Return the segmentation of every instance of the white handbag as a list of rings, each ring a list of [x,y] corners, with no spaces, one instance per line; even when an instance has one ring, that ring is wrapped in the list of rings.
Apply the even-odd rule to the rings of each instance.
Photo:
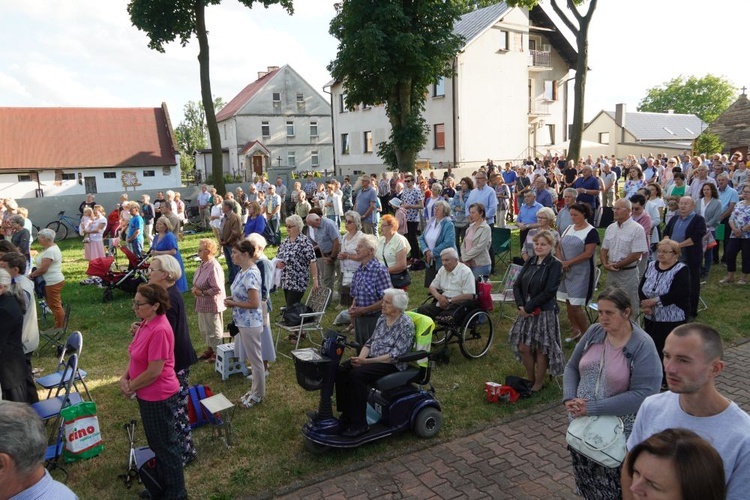
[[[585,416],[576,418],[570,423],[566,433],[566,442],[575,450],[602,466],[610,468],[617,468],[622,464],[627,452],[623,421],[618,416]],[[594,394],[598,395],[604,362],[604,350],[603,350]]]

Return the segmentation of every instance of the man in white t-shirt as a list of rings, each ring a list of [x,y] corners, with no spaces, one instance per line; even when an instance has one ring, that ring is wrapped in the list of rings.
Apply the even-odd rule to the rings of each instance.
[[[654,434],[670,428],[681,428],[692,430],[712,444],[723,460],[727,486],[727,500],[747,499],[750,482],[750,416],[736,404],[719,393],[715,386],[715,379],[724,369],[722,341],[717,331],[707,325],[696,323],[689,323],[675,328],[666,339],[664,350],[664,367],[670,391],[648,397],[640,407],[627,446],[629,451]],[[632,482],[627,473],[622,473],[623,498],[627,500],[633,498],[629,488]]]

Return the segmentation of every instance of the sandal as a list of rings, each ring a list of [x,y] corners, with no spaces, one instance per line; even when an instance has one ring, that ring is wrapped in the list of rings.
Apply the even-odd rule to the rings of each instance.
[[[737,281],[737,284],[742,285],[747,285],[748,281],[749,280],[743,279],[741,279]]]
[[[718,282],[721,284],[728,284],[733,283],[733,279],[725,278],[721,280]]]
[[[249,390],[240,400],[240,405],[245,408],[250,409],[256,406],[262,402],[262,400],[252,395]]]

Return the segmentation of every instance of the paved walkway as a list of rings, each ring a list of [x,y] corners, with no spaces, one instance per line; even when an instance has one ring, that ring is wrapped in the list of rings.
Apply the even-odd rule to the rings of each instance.
[[[569,457],[565,445],[566,418],[559,403],[541,408],[535,412],[497,426],[373,465],[369,463],[362,463],[327,479],[290,485],[286,490],[277,492],[285,498],[324,499],[428,499],[479,498],[522,499],[536,498],[574,499],[574,483]],[[727,349],[725,356],[727,367],[719,379],[720,390],[744,409],[750,412],[750,372],[746,369],[750,364],[750,341]]]

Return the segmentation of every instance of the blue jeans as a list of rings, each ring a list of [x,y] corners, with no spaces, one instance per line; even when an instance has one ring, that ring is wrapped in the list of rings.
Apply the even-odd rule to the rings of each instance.
[[[223,246],[223,250],[225,257],[228,269],[229,275],[229,282],[232,284],[238,272],[238,266],[233,263],[232,258],[232,246]]]
[[[478,266],[471,268],[471,270],[475,278],[478,278],[483,275],[490,275],[491,265],[485,265],[483,266]]]
[[[131,243],[131,248],[136,257],[140,259],[142,257],[143,245],[143,239],[139,238],[135,238]]]

